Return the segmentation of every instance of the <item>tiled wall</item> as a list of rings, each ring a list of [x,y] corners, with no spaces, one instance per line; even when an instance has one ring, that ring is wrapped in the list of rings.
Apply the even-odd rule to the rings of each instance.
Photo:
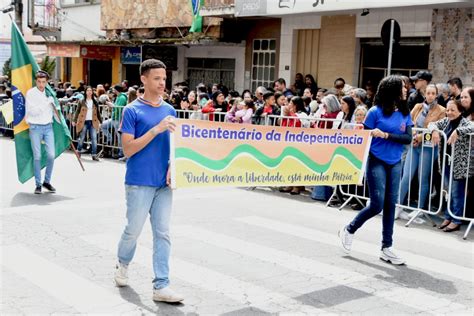
[[[474,8],[468,9],[437,9],[433,10],[431,42],[429,66],[433,73],[433,80],[436,82],[446,82],[449,78],[456,77],[460,77],[465,85],[474,85],[474,23],[473,18],[474,12]]]

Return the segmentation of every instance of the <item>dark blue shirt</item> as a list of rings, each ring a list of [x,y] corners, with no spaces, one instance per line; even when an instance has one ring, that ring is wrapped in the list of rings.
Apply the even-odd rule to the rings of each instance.
[[[160,188],[166,186],[166,178],[170,153],[170,133],[166,131],[155,136],[155,138],[142,149],[127,160],[127,167],[125,179],[125,184],[156,187]],[[172,106],[163,101],[160,106],[154,107],[137,99],[124,108],[120,132],[133,135],[135,139],[142,136],[162,121],[165,117],[170,116],[176,117],[176,112]]]
[[[409,114],[405,116],[398,111],[394,111],[390,116],[384,116],[383,113],[382,108],[378,106],[373,106],[368,112],[364,124],[368,130],[377,128],[384,132],[392,134],[405,134],[407,126],[413,126],[413,123]],[[374,155],[377,158],[391,165],[400,161],[404,148],[403,144],[386,139],[380,138],[372,138],[370,153]]]

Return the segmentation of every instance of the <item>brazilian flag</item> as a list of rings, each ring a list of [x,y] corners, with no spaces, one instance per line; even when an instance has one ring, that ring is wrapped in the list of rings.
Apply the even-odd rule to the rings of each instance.
[[[25,97],[28,90],[34,86],[35,82],[35,74],[40,69],[32,55],[24,39],[15,23],[12,23],[11,32],[11,67],[13,108],[14,120],[14,136],[16,152],[17,168],[19,180],[22,184],[34,176],[33,154],[30,141],[29,132],[29,127],[25,120]],[[60,109],[59,103],[52,88],[47,84],[46,91],[47,96],[53,97],[56,109],[53,121],[53,125],[55,142],[55,157],[57,157],[69,147],[71,142],[71,135]],[[43,169],[46,165],[46,153],[44,143],[42,146],[42,160],[41,165]]]
[[[204,3],[204,0],[191,0],[190,2],[192,7],[193,19],[191,27],[189,31],[191,33],[198,33],[202,32],[202,28],[203,20],[202,16],[200,14],[200,10]]]

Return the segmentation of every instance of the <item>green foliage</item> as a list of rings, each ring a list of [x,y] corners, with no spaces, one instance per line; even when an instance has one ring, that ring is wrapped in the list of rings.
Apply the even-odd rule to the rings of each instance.
[[[54,76],[54,72],[56,67],[56,63],[55,59],[50,59],[49,56],[46,56],[43,60],[40,65],[40,69],[47,72],[50,76],[52,79]]]
[[[6,60],[3,66],[2,73],[4,76],[8,76],[8,77],[11,81],[11,58],[7,59],[9,60]]]

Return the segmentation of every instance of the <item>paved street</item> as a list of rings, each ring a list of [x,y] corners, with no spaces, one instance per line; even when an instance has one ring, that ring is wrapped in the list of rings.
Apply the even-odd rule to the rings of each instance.
[[[1,301],[0,314],[73,314],[81,313],[195,315],[217,314],[236,315],[351,313],[376,315],[391,314],[433,314],[472,315],[474,290],[473,232],[465,242],[461,238],[463,231],[448,235],[426,224],[405,228],[402,221],[397,221],[395,226],[395,246],[408,262],[407,266],[395,267],[378,259],[381,224],[381,217],[375,218],[356,234],[351,256],[345,256],[339,248],[338,229],[357,214],[351,210],[338,211],[311,200],[307,195],[295,197],[266,189],[249,190],[232,188],[220,189],[178,190],[174,192],[174,206],[172,224],[171,282],[174,289],[185,295],[184,304],[172,305],[152,302],[151,234],[149,224],[145,226],[134,261],[130,266],[129,287],[117,288],[113,281],[116,246],[125,223],[124,178],[125,164],[110,159],[94,163],[88,155],[83,156],[86,172],[81,171],[73,155],[68,152],[56,160],[52,183],[59,191],[55,194],[33,195],[34,180],[22,185],[17,180],[13,141],[0,137],[1,169]]]

